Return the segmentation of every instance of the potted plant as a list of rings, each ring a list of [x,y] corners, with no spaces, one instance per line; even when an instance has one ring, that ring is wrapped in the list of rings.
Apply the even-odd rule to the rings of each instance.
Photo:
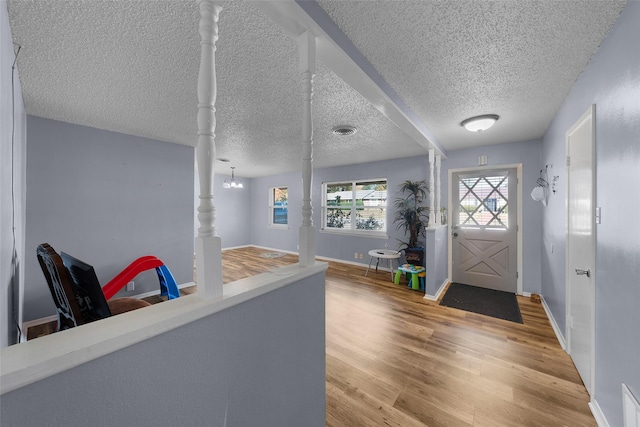
[[[407,263],[422,266],[424,258],[424,248],[419,245],[419,237],[424,235],[429,218],[428,213],[430,208],[422,205],[426,197],[429,190],[428,184],[425,180],[419,181],[405,180],[399,187],[403,197],[397,198],[394,203],[395,211],[394,222],[398,230],[402,230],[407,234],[408,240],[406,241],[400,240],[400,250],[404,250]]]

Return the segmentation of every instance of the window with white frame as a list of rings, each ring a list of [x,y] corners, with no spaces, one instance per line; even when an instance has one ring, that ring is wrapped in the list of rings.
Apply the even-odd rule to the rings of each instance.
[[[273,187],[269,189],[269,207],[270,217],[269,222],[270,226],[278,228],[288,228],[288,187]]]
[[[323,183],[323,202],[322,206],[323,220],[322,227],[324,231],[380,236],[386,235],[387,225],[386,213],[387,205],[387,179],[372,179],[354,181]]]

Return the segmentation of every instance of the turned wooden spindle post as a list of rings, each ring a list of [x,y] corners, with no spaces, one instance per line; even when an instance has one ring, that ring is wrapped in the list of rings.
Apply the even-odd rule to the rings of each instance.
[[[436,153],[435,162],[435,177],[436,181],[435,186],[436,197],[435,210],[435,218],[436,224],[441,224],[441,155]]]
[[[313,78],[315,71],[316,49],[315,37],[308,31],[297,37],[300,50],[300,68],[302,85],[303,103],[302,138],[302,185],[303,193],[302,216],[302,224],[299,230],[299,264],[303,266],[313,265],[315,261],[315,230],[312,219],[311,189],[312,185],[313,130],[312,113]]]
[[[430,212],[428,226],[430,229],[435,227],[435,211],[434,207],[435,203],[434,184],[434,177],[435,155],[435,149],[431,148],[429,151],[429,180],[428,184],[429,190],[429,210]]]
[[[215,129],[216,125],[215,112],[216,93],[215,54],[216,48],[215,44],[218,38],[218,21],[221,8],[211,0],[199,0],[200,15],[199,28],[201,39],[201,58],[198,81],[198,112],[197,116],[198,134],[196,153],[200,185],[198,216],[199,225],[197,238],[195,242],[196,258],[196,277],[198,294],[206,298],[216,298],[222,296],[222,274],[221,239],[215,235],[215,212],[213,188],[214,181],[215,149]]]

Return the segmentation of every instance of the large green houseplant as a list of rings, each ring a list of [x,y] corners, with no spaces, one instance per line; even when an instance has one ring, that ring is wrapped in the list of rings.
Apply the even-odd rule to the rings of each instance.
[[[423,205],[429,190],[428,184],[425,180],[417,181],[406,180],[398,186],[402,196],[398,198],[394,201],[395,213],[394,222],[398,230],[403,230],[407,237],[406,241],[398,239],[400,242],[400,249],[405,252],[405,257],[408,263],[421,266],[424,258],[424,248],[419,245],[419,237],[424,236],[425,230],[429,220],[429,208]]]

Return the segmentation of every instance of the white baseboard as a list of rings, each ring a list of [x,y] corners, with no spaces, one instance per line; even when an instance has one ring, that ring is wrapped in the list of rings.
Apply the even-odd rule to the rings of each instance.
[[[328,261],[337,262],[345,264],[363,267],[365,268],[368,267],[369,263],[359,262],[340,259],[333,258],[319,255],[316,255],[316,259],[324,261]],[[246,245],[253,247],[261,249],[286,253],[294,255],[299,255],[299,253],[294,251],[290,251],[281,249],[262,246],[256,245]],[[390,268],[386,267],[379,266],[378,269],[379,270],[390,272]],[[230,249],[235,249],[233,248],[227,248]]]
[[[227,247],[222,248],[222,251],[238,249],[254,246],[256,245],[239,245],[241,246]]]
[[[368,267],[368,263],[357,262],[353,261],[349,261],[322,256],[316,256],[317,260],[329,261],[341,263],[351,265],[358,266],[366,268]],[[390,271],[388,267],[378,267],[378,270],[381,270],[389,272]]]
[[[555,334],[563,350],[567,351],[567,345],[564,337],[560,330],[560,329],[554,317],[543,296],[541,294],[541,299],[542,305],[547,316],[549,320]]]
[[[529,298],[531,297],[531,293],[529,292],[527,292],[523,291],[521,295],[524,297],[528,297]]]
[[[588,404],[591,411],[597,423],[598,427],[610,427],[610,426],[605,416],[596,400],[592,399]]]
[[[230,248],[228,249],[233,249],[247,247],[253,247],[261,249],[270,251],[279,252],[295,255],[299,255],[299,253],[294,251],[290,251],[276,248],[262,246],[256,245],[245,245],[247,246],[242,246],[234,248]]]
[[[433,301],[437,301],[440,297],[445,288],[450,281],[447,277],[443,282],[437,291],[434,297],[434,295],[425,294],[424,299],[430,300]]]

